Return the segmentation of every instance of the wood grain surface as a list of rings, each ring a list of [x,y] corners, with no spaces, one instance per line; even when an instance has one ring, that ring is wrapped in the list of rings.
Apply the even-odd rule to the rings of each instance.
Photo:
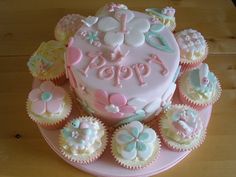
[[[29,57],[42,41],[53,39],[53,33],[54,27],[59,19],[66,14],[71,13],[79,13],[84,16],[93,15],[98,8],[110,1],[100,0],[42,0],[37,2],[30,0],[0,0],[0,109],[0,177],[42,177],[46,176],[55,177],[61,177],[66,176],[75,177],[82,176],[89,177],[90,175],[76,169],[72,167],[59,158],[50,148],[41,136],[35,124],[30,121],[26,114],[25,107],[25,102],[32,83],[32,78],[27,69],[26,64]],[[173,6],[177,11],[176,15],[177,23],[177,31],[189,27],[199,30],[206,38],[210,47],[209,56],[206,61],[221,81],[223,92],[222,96],[219,102],[214,105],[212,116],[208,129],[208,134],[204,144],[176,166],[167,171],[155,176],[162,177],[170,177],[174,176],[181,177],[236,177],[236,10],[233,4],[230,0],[133,0],[128,1],[117,1],[127,4],[129,8],[142,11],[146,8],[151,7],[158,7]]]

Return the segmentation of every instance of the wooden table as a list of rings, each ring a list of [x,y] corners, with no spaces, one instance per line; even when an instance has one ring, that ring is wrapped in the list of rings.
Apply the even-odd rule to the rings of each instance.
[[[35,177],[54,176],[59,177],[68,176],[72,177],[79,176],[91,176],[68,165],[53,152],[41,136],[35,124],[30,121],[26,114],[25,107],[25,103],[27,95],[31,88],[32,78],[27,69],[26,64],[29,57],[42,41],[52,40],[54,27],[58,20],[67,13],[79,13],[85,16],[94,14],[96,10],[103,5],[106,1],[102,0],[87,0],[83,1],[77,0],[72,0],[70,2],[63,0],[52,1],[44,0],[37,2],[30,0],[0,0],[0,7],[0,114],[0,177],[4,176],[11,177],[15,176],[24,177]],[[186,28],[193,28],[199,30],[206,38],[209,44],[210,51],[208,59],[206,61],[210,67],[220,79],[223,89],[223,93],[219,102],[215,104],[211,120],[208,129],[208,135],[204,144],[190,155],[182,162],[173,168],[157,176],[160,177],[174,176],[209,177],[232,177],[236,175],[236,61],[236,10],[233,4],[230,0],[170,0],[166,1],[160,0],[132,0],[128,1],[123,1],[129,8],[142,11],[146,8],[151,7],[156,7],[173,6],[177,11],[176,15],[177,19],[177,31]]]

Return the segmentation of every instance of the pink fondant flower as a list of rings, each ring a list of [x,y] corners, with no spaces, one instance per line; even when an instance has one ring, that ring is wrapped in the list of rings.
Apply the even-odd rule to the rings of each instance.
[[[63,104],[63,99],[65,95],[65,91],[60,87],[55,86],[51,81],[46,81],[42,83],[39,88],[36,88],[31,91],[28,98],[32,102],[31,107],[31,111],[38,115],[41,115],[45,113],[45,112],[54,113],[58,113],[61,111]]]
[[[119,93],[116,93],[108,95],[109,94],[105,91],[101,90],[97,90],[95,93],[95,107],[101,111],[109,112],[107,113],[112,117],[116,118],[120,118],[126,113],[132,113],[136,110],[135,109],[133,106],[127,105],[127,100],[125,96]]]

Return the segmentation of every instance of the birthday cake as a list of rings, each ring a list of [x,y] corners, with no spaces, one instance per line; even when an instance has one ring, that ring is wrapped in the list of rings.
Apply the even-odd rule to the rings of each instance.
[[[222,91],[219,81],[213,72],[211,72],[207,64],[202,62],[207,58],[208,48],[206,41],[198,30],[186,29],[175,33],[175,11],[171,6],[162,9],[152,8],[146,9],[146,13],[133,11],[123,4],[110,3],[99,9],[95,16],[84,17],[78,14],[65,15],[57,24],[55,28],[55,40],[43,42],[30,58],[27,64],[30,72],[34,78],[33,88],[29,94],[26,104],[29,117],[43,130],[58,136],[58,142],[53,148],[57,147],[60,155],[69,161],[79,165],[92,163],[106,153],[121,166],[130,169],[143,169],[156,161],[163,154],[162,145],[169,149],[165,152],[168,156],[169,151],[189,151],[195,149],[203,143],[206,135],[206,126],[203,122],[201,111],[208,108],[218,100]],[[110,143],[110,151],[104,152]],[[175,93],[176,100],[172,103],[172,98]],[[109,157],[104,157],[101,161],[106,161]]]
[[[82,104],[87,106],[91,111],[105,122],[111,125],[115,124],[121,121],[133,119],[137,117],[141,119],[147,119],[153,116],[155,112],[160,112],[161,108],[171,99],[176,87],[175,82],[179,69],[180,53],[178,45],[172,32],[167,28],[158,20],[146,14],[129,10],[126,6],[105,6],[98,17],[88,17],[83,20],[84,24],[79,28],[75,35],[70,38],[65,56],[66,71],[71,86]]]

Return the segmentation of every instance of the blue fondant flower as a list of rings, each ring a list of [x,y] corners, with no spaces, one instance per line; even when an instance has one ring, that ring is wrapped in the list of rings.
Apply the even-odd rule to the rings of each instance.
[[[152,155],[154,146],[153,145],[153,144],[156,140],[156,134],[154,130],[150,128],[144,127],[143,124],[138,121],[134,121],[129,124],[125,126],[125,128],[118,131],[115,137],[117,144],[119,145],[118,148],[120,148],[119,152],[120,154],[124,159],[131,160],[135,159],[137,157],[140,159],[144,160],[148,158]]]
[[[94,32],[88,32],[86,39],[88,40],[91,45],[92,43],[99,40],[98,36],[98,32],[96,31]]]

